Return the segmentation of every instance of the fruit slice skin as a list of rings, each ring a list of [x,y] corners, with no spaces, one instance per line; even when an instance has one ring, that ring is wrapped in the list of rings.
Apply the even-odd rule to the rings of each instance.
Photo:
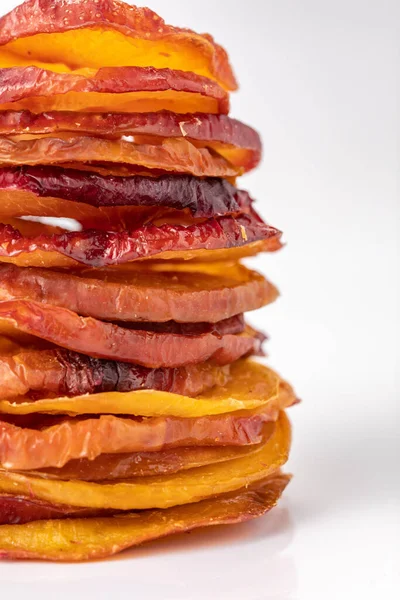
[[[176,394],[171,391],[149,390],[140,389],[128,392],[117,392],[111,391],[88,395],[42,399],[17,398],[9,401],[0,399],[0,411],[4,413],[20,415],[36,413],[82,415],[96,414],[137,415],[147,417],[170,416],[188,418],[214,415],[252,409],[267,405],[272,411],[280,406],[279,387],[280,380],[277,374],[263,365],[247,360],[232,364],[226,383],[205,392],[195,398]],[[207,375],[207,367],[211,371],[212,365],[199,366],[199,372],[204,371]]]
[[[288,396],[283,397],[254,410],[191,418],[171,417],[138,418],[101,415],[97,418],[66,418],[36,415],[27,415],[31,418],[5,416],[0,421],[0,462],[5,470],[35,470],[50,467],[62,467],[71,460],[79,458],[87,458],[91,460],[102,454],[114,454],[148,451],[155,452],[170,448],[198,446],[245,446],[261,443],[264,424],[277,418],[278,410],[287,406]],[[11,491],[0,486],[0,491]],[[71,503],[64,501],[56,501],[60,503]]]
[[[218,463],[250,455],[260,451],[262,446],[273,433],[275,428],[275,422],[269,422],[264,425],[262,443],[243,447],[236,446],[216,447],[200,447],[178,448],[154,452],[142,452],[123,454],[103,454],[91,461],[87,459],[78,459],[70,461],[62,468],[49,468],[36,471],[29,471],[28,475],[39,476],[49,479],[93,481],[114,481],[146,476],[164,475],[176,473],[180,471]]]
[[[21,299],[17,300],[0,302],[0,332],[8,337],[19,340],[25,344],[34,342],[36,337],[61,347],[90,356],[136,364],[155,369],[162,368],[173,368],[205,362],[212,359],[218,365],[228,364],[246,355],[260,353],[264,337],[250,328],[242,334],[231,334],[221,335],[217,332],[188,336],[179,334],[146,332],[100,321],[91,317],[81,317],[75,312],[59,307]]]
[[[163,67],[168,66],[205,75],[220,82],[227,89],[236,90],[237,84],[226,51],[207,34],[198,34],[188,29],[183,29],[166,24],[164,20],[148,8],[133,7],[115,0],[89,1],[83,3],[77,0],[55,5],[51,0],[29,0],[0,19],[0,65],[49,63],[54,70],[66,71],[89,67],[131,65]]]
[[[127,363],[98,359],[59,348],[39,350],[35,349],[25,349],[17,346],[11,353],[2,353],[0,357],[0,378],[1,384],[0,397],[3,401],[27,395],[26,400],[32,400],[62,396],[76,396],[114,391],[119,392],[130,392],[136,390],[157,390],[185,396],[194,397],[215,386],[223,386],[229,379],[230,366],[219,367],[210,363],[205,363],[173,369],[150,369]],[[0,411],[13,412],[4,405]]]
[[[65,137],[40,137],[15,141],[8,138],[0,138],[0,165],[57,165],[72,162],[78,165],[80,163],[119,164],[130,165],[162,173],[167,172],[185,173],[200,177],[235,177],[243,172],[242,167],[233,165],[221,156],[211,152],[208,148],[198,148],[185,138],[170,138],[162,139],[159,144],[130,142],[122,139],[112,140],[91,136]]]
[[[41,260],[46,261],[42,253],[52,253],[48,258],[48,266],[70,266],[77,263],[94,267],[101,267],[125,263],[143,258],[188,259],[196,257],[196,251],[204,250],[198,257],[203,260],[212,250],[243,249],[246,256],[247,246],[255,242],[260,242],[255,251],[275,251],[281,248],[281,232],[275,228],[264,223],[253,210],[250,214],[222,217],[188,226],[164,224],[159,226],[145,225],[132,231],[118,232],[108,232],[96,230],[89,230],[56,234],[23,235],[11,225],[0,225],[0,261],[9,261],[28,266],[26,254],[37,252],[39,254],[30,258],[34,266],[39,266]],[[235,261],[235,252],[226,252],[221,255],[229,260],[230,255]],[[221,256],[217,254],[214,260],[221,260]],[[33,261],[38,258],[39,265]],[[250,246],[250,254],[254,251]]]
[[[163,262],[143,269],[136,263],[138,267],[97,270],[92,269],[74,273],[58,272],[37,268],[24,268],[9,264],[0,264],[0,300],[14,300],[20,298],[68,308],[82,315],[110,321],[138,321],[192,323],[207,321],[213,323],[232,316],[259,308],[274,301],[278,295],[278,290],[261,275],[238,264],[200,265],[190,262],[172,265]],[[93,297],[97,298],[99,302],[93,303]],[[150,296],[153,302],[148,302]]]
[[[225,180],[218,178],[205,178],[201,179],[188,175],[165,175],[155,178],[143,176],[122,177],[101,175],[97,173],[49,166],[20,166],[0,169],[0,215],[15,217],[27,215],[40,216],[60,216],[80,219],[81,211],[85,208],[92,219],[107,216],[105,211],[120,208],[144,211],[166,209],[177,211],[186,211],[194,218],[209,218],[249,211],[252,201],[247,192],[237,189]],[[11,204],[10,208],[5,207],[6,202]],[[115,211],[110,216],[119,214]],[[97,213],[96,209],[104,209]]]
[[[0,554],[1,558],[20,559],[37,559],[59,561],[79,561],[100,559],[108,557],[130,547],[169,535],[212,525],[231,524],[244,522],[262,515],[275,506],[286,486],[290,480],[289,476],[276,473],[253,487],[216,498],[164,510],[152,511],[108,518],[84,519],[70,519],[62,521],[40,521],[24,525],[7,525],[0,527]]]
[[[36,114],[52,111],[91,112],[100,113],[105,112],[140,112],[157,112],[161,110],[169,110],[176,113],[194,113],[227,114],[229,110],[229,96],[215,81],[192,73],[167,69],[155,69],[151,67],[116,67],[102,68],[81,74],[57,73],[32,66],[0,69],[0,110],[28,110]]]
[[[195,145],[212,148],[231,163],[247,171],[257,166],[261,157],[261,139],[255,130],[241,122],[224,115],[206,114],[200,113],[181,115],[168,111],[161,111],[154,113],[98,113],[52,112],[36,114],[26,111],[0,111],[0,134],[5,136],[26,134],[30,136],[35,135],[68,133],[72,136],[77,134],[110,138],[118,138],[122,136],[133,136],[138,139],[144,136],[150,136],[156,138],[185,138]]]
[[[16,496],[9,494],[0,494],[0,525],[10,525],[23,524],[34,521],[43,520],[69,518],[83,518],[98,517],[110,515],[109,511],[101,511],[90,509],[71,507],[64,505],[56,505],[38,500],[33,499],[28,496]]]
[[[167,508],[174,505],[196,502],[204,498],[234,491],[264,479],[278,469],[287,461],[291,440],[290,424],[285,414],[281,413],[273,434],[265,443],[261,451],[255,454],[220,463],[179,472],[173,475],[137,478],[119,483],[94,483],[78,481],[47,480],[9,471],[0,471],[0,492],[11,493],[17,495],[26,495],[28,491],[32,497],[53,503],[92,508],[125,510],[155,508]]]

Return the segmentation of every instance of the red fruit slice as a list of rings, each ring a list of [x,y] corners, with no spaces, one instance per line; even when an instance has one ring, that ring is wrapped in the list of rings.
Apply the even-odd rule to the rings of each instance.
[[[211,152],[206,148],[198,148],[185,139],[181,138],[162,139],[159,144],[145,143],[137,143],[121,140],[109,140],[104,138],[83,136],[75,137],[69,137],[65,138],[45,137],[16,141],[5,138],[0,138],[0,165],[58,165],[72,162],[77,165],[81,163],[85,164],[93,162],[99,164],[125,164],[162,173],[167,172],[185,173],[201,177],[205,176],[216,177],[234,177],[242,173],[243,168],[232,165],[223,157]]]
[[[104,516],[111,516],[110,511],[94,509],[89,509],[53,504],[48,502],[19,495],[15,496],[8,494],[0,494],[0,525],[12,524],[12,525],[29,523],[33,521],[53,519],[72,518],[84,518]]]
[[[131,547],[172,534],[191,531],[196,528],[216,525],[241,523],[263,515],[275,506],[285,488],[290,480],[290,476],[277,473],[251,487],[212,499],[164,510],[149,511],[106,518],[86,519],[70,519],[62,521],[44,521],[23,525],[5,525],[0,528],[0,557],[12,559],[39,559],[57,561],[81,561],[105,558]]]
[[[219,367],[210,363],[206,363],[173,369],[151,369],[125,363],[97,359],[59,348],[44,350],[33,350],[20,348],[8,355],[2,354],[0,360],[1,399],[15,398],[19,396],[42,398],[57,396],[74,396],[112,391],[127,392],[135,390],[159,390],[187,396],[196,396],[216,385],[223,386],[229,378],[229,366]]]
[[[188,262],[171,264],[163,261],[159,264],[147,263],[135,263],[131,267],[111,268],[100,270],[90,269],[69,273],[36,268],[24,268],[9,264],[0,264],[0,300],[26,299],[71,309],[83,316],[90,316],[107,321],[135,321],[196,323],[206,321],[213,323],[244,312],[257,309],[275,300],[278,294],[278,290],[261,275],[238,264],[214,263],[203,264]]]
[[[27,166],[0,168],[0,220],[24,216],[44,216],[73,218],[80,222],[84,228],[117,229],[132,226],[161,218],[175,218],[175,222],[184,222],[190,218],[208,218],[249,211],[252,201],[247,192],[237,189],[225,180],[220,178],[205,178],[201,179],[188,175],[164,175],[157,178],[142,176],[123,177],[102,175],[92,172],[61,168],[54,166]]]
[[[155,113],[101,113],[52,112],[41,114],[34,114],[28,111],[20,112],[8,111],[0,113],[0,135],[35,135],[69,133],[102,136],[110,138],[118,138],[124,135],[137,137],[150,136],[160,138],[185,138],[195,145],[211,148],[227,159],[230,163],[248,170],[257,166],[261,157],[261,139],[255,130],[241,122],[224,115],[204,114],[203,113],[180,115],[173,112],[163,111]]]
[[[0,70],[0,110],[28,110],[34,113],[42,113],[50,111],[100,112],[154,112],[165,110],[183,114],[200,112],[205,113],[227,114],[229,110],[229,96],[215,81],[192,73],[168,69],[155,69],[151,67],[120,67],[100,68],[96,71],[84,70],[84,74],[58,73],[32,66],[21,67],[13,67]]]
[[[252,210],[249,214],[221,217],[189,226],[179,225],[145,225],[133,231],[117,232],[109,232],[94,230],[45,235],[35,235],[38,228],[29,223],[20,223],[27,234],[23,235],[10,225],[0,225],[0,260],[11,262],[25,266],[73,266],[78,263],[95,267],[120,264],[144,258],[219,260],[229,260],[263,251],[275,251],[281,247],[280,239],[281,232],[266,223]],[[228,252],[209,254],[214,250],[229,250]],[[30,227],[34,233],[29,237]]]
[[[187,335],[168,333],[159,333],[130,329],[110,323],[106,323],[90,317],[81,317],[74,312],[60,307],[24,300],[0,301],[0,333],[20,339],[25,343],[35,341],[30,336],[38,337],[58,346],[95,357],[121,361],[153,368],[174,368],[203,362],[212,359],[217,364],[222,365],[231,363],[243,356],[259,352],[264,338],[249,328],[245,333],[220,335],[219,330],[196,335]]]
[[[30,470],[64,466],[68,461],[79,458],[87,458],[91,460],[102,454],[126,453],[142,451],[157,451],[170,448],[196,446],[244,446],[261,443],[264,423],[276,419],[276,403],[272,409],[268,406],[251,411],[241,411],[221,415],[192,418],[160,417],[142,419],[138,418],[126,418],[109,415],[102,415],[97,418],[58,418],[33,415],[36,419],[31,422],[14,417],[0,420],[0,463],[4,469],[17,470]]]
[[[170,26],[150,9],[133,6],[114,0],[89,0],[84,2],[76,0],[55,4],[52,0],[29,0],[0,19],[0,66],[8,66],[18,64],[49,64],[54,71],[66,71],[89,67],[132,65],[140,66],[169,67],[198,73],[217,80],[228,89],[236,89],[237,84],[224,49],[215,42],[209,34],[198,34],[189,29]]]

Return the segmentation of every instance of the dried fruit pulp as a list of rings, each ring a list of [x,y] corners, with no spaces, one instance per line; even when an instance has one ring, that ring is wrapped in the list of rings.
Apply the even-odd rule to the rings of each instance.
[[[211,147],[233,164],[240,165],[247,170],[255,167],[261,158],[261,139],[255,130],[241,122],[222,114],[217,115],[200,113],[181,115],[174,112],[162,111],[154,113],[101,113],[53,112],[35,114],[28,111],[7,111],[0,113],[0,135],[33,135],[44,134],[59,135],[63,132],[67,132],[71,135],[92,135],[110,138],[117,138],[121,136],[148,136],[149,142],[153,138],[185,138],[195,144]]]
[[[220,335],[216,333],[207,333],[190,336],[180,334],[147,332],[100,321],[91,317],[81,317],[71,310],[22,299],[0,302],[0,334],[20,341],[24,344],[33,344],[36,337],[61,347],[95,357],[121,361],[153,368],[172,368],[201,363],[211,359],[220,365],[228,364],[246,355],[260,353],[263,339],[255,330],[247,328],[244,333]]]
[[[220,156],[206,148],[199,148],[182,138],[167,138],[162,140],[159,145],[147,143],[142,144],[121,140],[109,140],[104,138],[83,136],[75,137],[69,136],[65,139],[58,137],[39,137],[27,140],[14,141],[8,138],[0,138],[0,165],[57,165],[71,162],[84,164],[94,162],[107,164],[112,163],[132,165],[162,172],[169,172],[186,173],[200,177],[204,176],[213,177],[234,177],[240,174],[243,170],[240,166],[236,167]]]
[[[268,404],[273,409],[279,402],[279,377],[271,370],[264,366],[249,360],[233,363],[229,370],[223,374],[225,381],[220,381],[220,385],[202,393],[195,398],[188,396],[177,394],[172,391],[139,389],[132,391],[120,392],[112,390],[95,394],[43,399],[17,398],[6,400],[2,386],[1,392],[0,412],[12,414],[28,414],[37,412],[51,414],[103,414],[136,415],[151,417],[162,416],[193,417],[213,415],[254,408]],[[197,367],[199,376],[207,377],[207,371],[217,370],[213,365],[205,363]],[[12,358],[16,362],[15,371],[24,367],[22,360],[18,361],[19,354]],[[40,356],[49,354],[54,355],[54,351],[36,351],[39,366]],[[80,370],[74,377],[85,377]],[[3,368],[0,368],[0,374],[3,375]],[[6,356],[1,361],[6,362]]]
[[[296,400],[292,392],[284,388],[276,398],[272,398],[257,409],[233,412],[201,417],[175,417],[165,416],[148,418],[105,415],[85,416],[72,418],[33,414],[15,416],[4,414],[0,423],[0,463],[7,469],[29,470],[50,467],[63,467],[68,461],[78,458],[94,459],[102,454],[150,451],[156,452],[165,449],[189,446],[243,446],[257,444],[261,441],[264,423],[276,419],[278,411],[292,405]]]
[[[204,74],[217,80],[228,89],[236,89],[237,85],[225,50],[207,34],[198,34],[188,29],[177,28],[167,24],[155,13],[148,8],[132,7],[122,2],[103,0],[101,4],[93,0],[82,3],[76,0],[58,6],[49,0],[42,0],[39,4],[31,0],[18,7],[0,20],[1,65],[15,64],[17,60],[31,64],[35,59],[50,64],[54,70],[67,71],[81,68],[120,65],[152,65],[158,68],[167,67]]]
[[[165,476],[142,477],[118,483],[92,483],[88,482],[52,480],[6,471],[0,472],[0,492],[11,493],[15,495],[24,495],[28,493],[33,497],[53,503],[92,508],[109,508],[124,510],[156,508],[167,508],[174,505],[195,502],[208,497],[234,491],[263,479],[281,467],[287,461],[291,437],[289,420],[282,412],[273,434],[265,443],[260,452],[225,462],[188,470]]]
[[[0,553],[4,558],[39,559],[58,561],[79,561],[104,558],[141,543],[169,535],[211,525],[240,523],[261,516],[275,505],[291,477],[277,473],[253,487],[216,498],[164,510],[137,513],[109,518],[83,519],[69,519],[62,521],[40,521],[25,525],[0,526]]]
[[[275,251],[281,247],[280,238],[282,233],[273,227],[265,224],[255,212],[234,216],[220,217],[189,226],[165,224],[159,226],[148,224],[131,231],[113,232],[94,230],[54,233],[54,229],[40,226],[41,230],[48,233],[37,233],[39,224],[22,221],[19,229],[24,229],[24,234],[10,225],[0,225],[0,260],[28,266],[25,254],[34,253],[31,258],[32,266],[39,266],[42,260],[44,266],[72,266],[77,263],[97,267],[120,264],[146,258],[183,259],[197,258],[201,260],[235,260],[238,256],[244,256],[259,251]],[[221,252],[209,255],[213,250]],[[50,254],[47,259],[42,254]]]
[[[143,224],[147,220],[156,220],[160,218],[175,218],[176,223],[188,221],[189,216],[195,219],[201,219],[250,211],[251,201],[248,193],[237,189],[225,180],[217,178],[205,178],[201,179],[187,175],[164,175],[156,178],[143,176],[120,177],[116,176],[103,176],[97,173],[50,166],[5,167],[0,170],[0,219],[27,216],[47,216],[75,218],[86,228],[97,227],[101,229],[126,229],[129,224]]]
[[[230,365],[221,367],[208,362],[174,369],[151,369],[128,363],[98,359],[59,348],[44,349],[40,350],[20,347],[17,345],[6,352],[2,349],[0,357],[0,376],[1,384],[0,399],[5,400],[25,396],[25,400],[30,399],[34,400],[62,396],[76,396],[114,391],[121,392],[130,392],[136,390],[156,390],[194,397],[215,386],[222,386],[229,380]]]
[[[261,451],[263,443],[273,434],[275,427],[275,422],[268,422],[263,426],[262,442],[249,446],[243,446],[209,447],[201,446],[177,448],[155,452],[142,452],[119,454],[103,454],[92,460],[84,458],[69,461],[63,468],[49,468],[36,471],[29,471],[30,475],[39,476],[49,479],[93,481],[112,481],[128,479],[136,477],[173,474],[180,471],[218,463],[249,455]]]
[[[51,71],[30,66],[0,69],[0,111],[28,110],[35,114],[53,111],[112,113],[144,113],[168,110],[176,113],[186,114],[190,113],[225,114],[229,113],[229,98],[226,92],[214,81],[193,74],[163,69],[127,67],[103,68],[96,71],[90,71],[83,75],[55,73]]]
[[[164,262],[143,268],[143,263],[134,263],[131,268],[84,270],[73,273],[52,271],[48,269],[24,268],[0,263],[0,301],[22,298],[68,308],[84,316],[90,316],[104,320],[165,322],[171,320],[184,323],[217,322],[224,318],[253,310],[274,301],[278,294],[276,288],[261,275],[240,265],[227,263],[217,264],[214,269],[189,261],[180,265]]]

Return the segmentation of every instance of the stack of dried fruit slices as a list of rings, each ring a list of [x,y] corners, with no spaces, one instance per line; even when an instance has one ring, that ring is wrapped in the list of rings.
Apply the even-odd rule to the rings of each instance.
[[[150,10],[110,0],[30,0],[0,19],[0,553],[2,557],[83,560],[105,557],[144,541],[202,526],[240,522],[261,515],[274,506],[290,478],[279,471],[288,457],[291,429],[284,410],[296,401],[292,388],[274,372],[251,358],[262,353],[263,335],[246,324],[242,313],[262,307],[277,298],[277,289],[260,275],[241,265],[240,258],[280,248],[280,232],[260,219],[247,192],[236,187],[236,177],[258,165],[262,150],[256,131],[229,116],[229,92],[237,87],[226,53],[210,36],[170,26]],[[51,224],[43,217],[74,218],[75,232]]]

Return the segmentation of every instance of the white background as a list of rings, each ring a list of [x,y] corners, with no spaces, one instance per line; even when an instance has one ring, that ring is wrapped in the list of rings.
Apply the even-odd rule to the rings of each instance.
[[[396,146],[399,94],[396,85],[399,51],[396,39],[400,10],[397,0],[197,0],[151,0],[151,7],[171,23],[210,32],[228,49],[242,88],[232,99],[232,115],[254,125],[264,137],[264,161],[262,167],[241,181],[259,201],[259,208],[267,220],[284,230],[287,246],[281,253],[259,257],[254,261],[281,289],[282,299],[253,316],[253,322],[270,332],[270,363],[295,384],[303,403],[291,411],[294,428],[294,443],[289,468],[296,475],[279,507],[259,522],[228,529],[196,533],[143,547],[108,562],[80,565],[0,563],[1,597],[37,600],[47,598],[120,598],[280,600],[392,599],[400,597],[399,380],[394,377],[398,359],[398,245],[399,207],[396,201]],[[0,0],[3,12],[16,3]]]

